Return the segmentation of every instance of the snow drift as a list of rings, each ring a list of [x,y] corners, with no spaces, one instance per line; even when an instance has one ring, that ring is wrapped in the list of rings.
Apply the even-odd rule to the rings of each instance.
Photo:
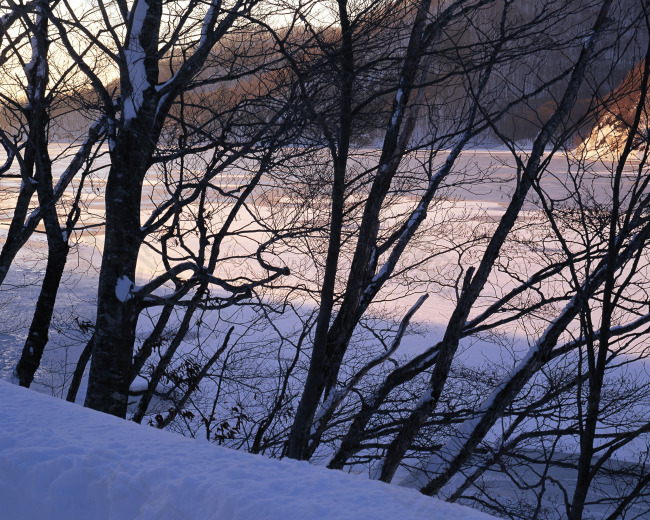
[[[58,519],[74,520],[181,519],[265,520],[280,519],[380,519],[475,520],[492,518],[472,509],[426,497],[415,491],[295,461],[280,461],[231,450],[118,419],[0,381],[0,500],[2,515],[5,520]]]

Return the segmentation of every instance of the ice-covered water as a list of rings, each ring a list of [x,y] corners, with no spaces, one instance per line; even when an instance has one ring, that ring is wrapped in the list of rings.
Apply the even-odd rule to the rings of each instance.
[[[90,227],[73,237],[74,249],[67,266],[67,272],[58,301],[56,317],[61,322],[92,322],[97,278],[103,243],[102,221],[104,212],[102,196],[109,163],[107,149],[102,149],[93,166],[94,171],[85,181],[82,199],[85,205],[82,224]],[[516,185],[517,173],[514,158],[509,150],[469,150],[461,155],[442,192],[451,201],[442,205],[443,210],[472,215],[478,221],[498,221]],[[44,268],[46,246],[43,233],[40,229],[17,259],[0,293],[0,309],[4,316],[0,330],[0,377],[7,378],[16,360],[29,323],[30,313],[38,293],[38,284]],[[541,186],[548,196],[569,206],[576,203],[568,195],[579,184],[582,192],[593,196],[592,203],[607,204],[611,191],[611,165],[603,162],[590,162],[577,178],[575,165],[566,155],[558,154],[548,161]],[[434,294],[417,314],[415,320],[429,325],[429,334],[406,338],[403,349],[413,352],[430,345],[453,308],[453,301],[442,294]],[[72,334],[64,328],[57,328],[56,321],[51,334],[52,344],[60,347],[48,354],[57,366],[68,355],[75,359],[84,338],[83,334]],[[0,244],[6,234],[19,179],[0,179]],[[168,193],[157,176],[153,174],[144,182],[142,200],[142,218],[144,222]],[[415,188],[396,202],[395,209],[402,204],[406,209],[417,191],[418,178],[426,181],[422,166],[430,159],[426,153],[419,152],[404,161],[403,176],[415,178]],[[143,248],[139,263],[136,284],[142,284],[161,269],[159,258],[149,249]],[[56,157],[53,172],[56,181],[66,167],[75,149],[60,143],[52,146],[52,156]],[[234,188],[247,179],[253,166],[250,161],[220,177],[224,189]],[[357,150],[354,162],[370,168],[377,162],[378,154],[376,150]],[[230,242],[228,246],[235,252],[249,252],[258,244],[249,235],[248,241]],[[416,297],[396,286],[394,292],[406,297],[399,306],[405,310]],[[443,266],[451,259],[443,255],[427,264],[432,268]],[[278,183],[263,182],[258,194],[265,190],[278,191]],[[531,194],[524,211],[534,211],[536,207],[536,194]],[[442,152],[430,160],[434,168],[445,160],[446,154]],[[240,229],[253,225],[245,212],[238,223]],[[479,356],[473,355],[467,359],[495,358],[494,354],[487,350]],[[75,180],[68,192],[64,206],[69,207],[71,190],[78,185]],[[286,261],[291,267],[301,262],[289,254]],[[264,219],[272,213],[261,204],[260,214]],[[431,276],[425,268],[418,272],[423,276]],[[315,273],[307,273],[307,277],[315,280]]]

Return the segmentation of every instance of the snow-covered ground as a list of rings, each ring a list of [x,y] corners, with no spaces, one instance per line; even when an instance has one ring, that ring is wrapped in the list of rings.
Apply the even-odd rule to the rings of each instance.
[[[492,518],[472,509],[423,496],[416,491],[295,461],[275,460],[223,448],[115,418],[0,381],[0,511],[0,517],[6,520],[92,520],[110,519],[121,520],[144,519],[187,520],[374,519],[478,520]]]
[[[425,499],[418,494],[355,477],[332,473],[303,464],[273,461],[217,448],[206,442],[193,442],[88,412],[57,401],[50,401],[1,383],[0,394],[9,405],[0,411],[0,520],[16,518],[226,518],[475,518],[479,514]],[[93,323],[97,277],[103,239],[100,228],[81,237],[72,254],[58,301],[48,347],[34,384],[35,390],[63,397],[72,371],[90,333],[81,326]],[[476,150],[463,159],[460,171],[491,172],[490,180],[456,186],[448,199],[437,201],[438,212],[432,211],[431,219],[447,218],[457,226],[490,226],[501,217],[515,176],[505,151]],[[46,254],[45,236],[37,235],[19,255],[0,293],[0,379],[9,379],[17,361],[38,292]],[[312,301],[291,301],[298,308],[273,317],[272,329],[265,320],[254,326],[254,310],[245,308],[202,316],[203,330],[193,330],[180,347],[182,353],[208,341],[205,331],[215,331],[215,338],[234,323],[233,343],[241,353],[255,352],[254,364],[274,370],[275,350],[265,363],[259,346],[274,341],[274,333],[288,335],[310,313]],[[454,306],[455,296],[434,288],[424,306],[418,312],[398,353],[408,359],[438,341]],[[457,360],[465,366],[509,367],[528,350],[528,339],[513,330],[505,347],[479,337],[463,342]],[[384,306],[375,307],[377,329],[389,328],[395,315],[399,319],[420,294],[410,286],[393,283]],[[561,200],[566,190],[566,159],[559,156],[550,163],[545,189]],[[517,500],[525,495],[500,473],[488,471],[485,480],[495,497]],[[595,201],[606,195],[611,183],[601,163],[581,180],[591,186]],[[147,250],[141,256],[135,281],[139,286],[160,272],[159,260]],[[424,279],[457,263],[455,258],[440,254],[414,273]],[[635,461],[639,453],[648,452],[644,439],[616,454],[623,461]],[[299,256],[290,252],[279,257],[295,272],[305,268]],[[551,475],[570,490],[576,474],[570,469]],[[139,338],[146,337],[154,325],[144,316],[139,323]],[[153,209],[154,192],[143,195],[143,215]],[[546,493],[561,511],[564,495],[550,491]],[[418,487],[427,482],[411,482],[400,473],[394,482]],[[411,201],[407,197],[392,207],[398,215]],[[534,272],[538,258],[528,256],[522,261]],[[428,242],[421,253],[415,248],[412,261],[428,254]],[[226,411],[238,403],[221,397]],[[503,290],[509,280],[497,278],[496,288]],[[85,381],[76,399],[84,402]],[[532,215],[533,203],[527,203],[523,212]],[[0,220],[0,243],[6,233]],[[645,501],[635,511],[648,511]],[[311,271],[304,271],[303,280],[310,280]],[[588,510],[598,518],[602,510]],[[616,491],[605,483],[606,493]],[[102,207],[95,208],[101,221]],[[531,472],[523,480],[535,479]],[[428,241],[441,240],[437,234]],[[646,370],[637,371],[646,378]]]

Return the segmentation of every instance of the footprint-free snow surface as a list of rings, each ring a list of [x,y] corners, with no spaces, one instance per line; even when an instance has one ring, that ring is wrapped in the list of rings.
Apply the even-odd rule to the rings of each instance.
[[[0,381],[0,518],[7,520],[169,519],[200,520],[214,519],[233,520],[389,519],[474,520],[492,518],[474,510],[423,496],[415,491],[295,461],[275,460],[222,448],[203,441],[194,440],[125,421]]]

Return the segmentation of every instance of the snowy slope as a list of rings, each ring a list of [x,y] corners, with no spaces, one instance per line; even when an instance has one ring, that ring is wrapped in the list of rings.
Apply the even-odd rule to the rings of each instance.
[[[576,149],[576,154],[592,160],[615,161],[619,159],[629,137],[630,128],[634,121],[641,94],[640,91],[644,66],[643,61],[634,67],[623,81],[608,97],[599,109],[602,113],[589,135]],[[648,118],[648,99],[645,100],[646,106],[640,122],[638,135],[634,136],[631,153],[631,159],[640,160],[643,156],[647,143],[647,135],[650,122]]]
[[[282,519],[380,519],[475,520],[492,518],[471,509],[428,498],[415,491],[293,461],[279,461],[230,450],[117,419],[0,381],[0,517],[5,520],[58,519],[72,520],[127,519],[243,520]]]

